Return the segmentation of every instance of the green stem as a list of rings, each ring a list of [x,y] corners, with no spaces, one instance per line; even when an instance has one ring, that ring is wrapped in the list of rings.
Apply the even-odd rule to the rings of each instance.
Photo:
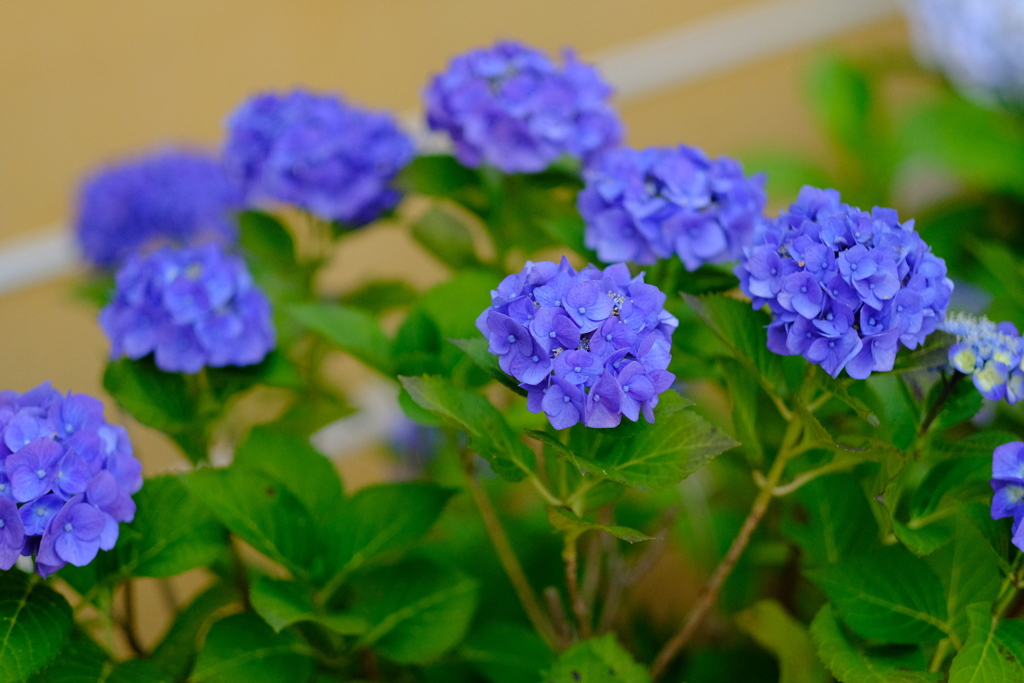
[[[566,583],[570,601],[576,620],[579,634],[581,638],[585,639],[590,637],[592,633],[590,619],[586,604],[580,594],[578,582],[578,550],[577,546],[578,534],[571,532],[566,532],[564,541],[563,558],[565,563]]]
[[[462,450],[460,459],[468,489],[479,511],[488,536],[528,618],[536,631],[551,647],[555,647],[556,639],[553,627],[543,611],[502,526],[495,510],[486,494],[475,477],[471,452]]]
[[[938,672],[947,654],[951,643],[949,639],[945,638],[939,642],[934,655],[929,666],[928,672]]]
[[[760,491],[755,498],[750,510],[737,536],[703,588],[682,629],[662,648],[651,667],[652,678],[656,679],[666,671],[667,667],[692,638],[714,604],[725,581],[731,573],[754,532],[767,510],[788,462],[795,454],[793,447],[802,431],[800,422],[794,421],[789,424],[780,449]]]

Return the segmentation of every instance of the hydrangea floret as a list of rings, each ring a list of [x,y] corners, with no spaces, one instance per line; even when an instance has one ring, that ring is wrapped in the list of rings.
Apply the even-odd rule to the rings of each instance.
[[[358,108],[333,95],[322,95],[296,90],[285,94],[262,93],[244,102],[227,121],[227,139],[223,152],[225,166],[243,182],[249,202],[275,201],[295,205],[324,220],[339,221],[351,227],[358,227],[373,221],[398,204],[402,194],[392,185],[396,174],[411,161],[415,153],[414,144],[390,115]]]
[[[578,208],[586,223],[585,243],[605,262],[631,262],[647,264],[676,255],[691,272],[704,264],[739,260],[744,247],[750,244],[755,225],[761,220],[766,198],[763,173],[747,178],[740,163],[727,157],[711,159],[700,149],[682,145],[676,147],[657,147],[640,150],[622,148],[603,155],[584,173],[586,187],[578,194]]]
[[[188,245],[207,240],[218,240],[226,244],[234,243],[237,231],[231,214],[242,206],[241,188],[225,171],[219,161],[201,152],[189,151],[167,151],[119,163],[98,170],[84,181],[79,195],[75,231],[82,253],[94,265],[105,268],[116,267],[135,251],[157,244]]]
[[[950,348],[948,356],[950,365],[963,374],[971,376],[974,385],[985,398],[992,400],[1006,399],[1008,403],[1013,404],[1024,399],[1024,368],[1021,363],[1024,356],[1024,343],[1013,323],[1005,321],[997,324],[984,317],[974,317],[960,313],[950,316],[938,326],[940,330],[956,335],[958,341]]]
[[[645,283],[643,274],[634,277],[623,263],[602,270],[590,265],[578,273],[563,256],[562,262],[528,262],[521,272],[507,277],[491,292],[492,304],[477,318],[477,328],[489,339],[489,351],[498,356],[501,369],[515,378],[528,393],[528,409],[535,413],[544,412],[555,429],[564,429],[582,421],[587,427],[606,428],[619,425],[622,415],[635,422],[642,412],[650,423],[660,394],[670,387],[675,376],[666,370],[670,361],[671,337],[679,321],[663,308],[667,296],[656,287]]]
[[[215,244],[179,250],[165,248],[144,256],[134,256],[117,272],[115,299],[100,312],[100,323],[111,342],[111,357],[138,359],[153,353],[158,368],[168,372],[198,373],[203,367],[242,366],[259,363],[276,345],[269,301],[252,279],[241,256],[227,254]]]
[[[1012,517],[1012,543],[1020,549],[1024,551],[1024,530],[1021,530],[1021,523],[1024,518],[1024,441],[1013,441],[994,448],[991,485],[994,493],[991,505],[991,515],[993,519]]]
[[[509,173],[542,171],[561,156],[567,155],[587,162],[599,153],[617,146],[623,135],[623,127],[615,111],[608,102],[612,90],[593,67],[582,63],[568,49],[564,54],[564,65],[560,69],[542,52],[515,42],[500,42],[492,47],[470,51],[452,59],[446,70],[433,78],[424,95],[428,123],[431,129],[446,132],[452,140],[457,158],[466,166],[475,167],[485,164]]]
[[[922,343],[944,318],[953,286],[943,260],[932,254],[930,248],[913,229],[913,220],[900,223],[895,210],[875,207],[870,213],[841,203],[838,191],[804,187],[795,203],[762,228],[735,271],[740,280],[742,291],[752,298],[755,309],[768,305],[774,318],[768,328],[768,349],[782,355],[801,355],[836,378],[844,368],[851,377],[862,379],[874,372],[891,371],[899,345],[912,349]]]
[[[82,567],[93,560],[99,550],[112,550],[119,536],[119,522],[132,522],[136,508],[131,496],[142,487],[141,465],[134,455],[125,429],[105,422],[102,402],[86,394],[62,394],[46,383],[22,394],[12,391],[0,392],[0,517],[0,569],[11,569],[20,555],[35,556],[35,570],[44,577],[69,564]]]
[[[1000,99],[1021,104],[1024,100],[1024,6],[1018,0],[910,0],[907,5],[915,48],[921,60],[940,69],[965,93],[982,100]]]

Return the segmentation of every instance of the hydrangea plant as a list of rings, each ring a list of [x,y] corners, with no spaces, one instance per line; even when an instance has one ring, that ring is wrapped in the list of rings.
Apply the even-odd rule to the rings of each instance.
[[[223,231],[238,238],[212,242],[182,223],[171,233],[134,208],[152,201],[151,185],[127,183],[107,197],[104,239],[120,268],[99,319],[111,345],[102,384],[134,430],[156,429],[179,447],[188,462],[144,481],[125,429],[106,423],[99,400],[42,386],[0,396],[0,682],[77,680],[314,683],[333,681],[628,683],[750,681],[1013,681],[1022,678],[1024,596],[1024,461],[1021,348],[1024,279],[1009,248],[953,231],[977,260],[969,269],[957,253],[890,209],[844,205],[837,190],[808,187],[783,197],[789,208],[768,219],[763,177],[687,146],[616,150],[622,131],[597,72],[568,56],[561,68],[532,47],[503,43],[457,57],[427,88],[428,121],[451,136],[455,153],[417,155],[391,118],[302,91],[249,98],[230,118],[222,163],[253,205]],[[335,382],[341,354],[363,364],[392,388],[403,426],[390,445],[404,464],[394,479],[352,490],[322,451],[334,433],[373,422]],[[367,224],[388,212],[445,274],[424,291],[400,279],[371,280],[340,294],[322,292],[320,275],[346,243],[339,228]],[[168,605],[163,636],[144,637],[138,621],[161,612],[135,595],[139,579],[162,583]],[[950,278],[993,289],[997,320],[947,312],[970,302]],[[208,582],[185,602],[169,578],[188,572]]]

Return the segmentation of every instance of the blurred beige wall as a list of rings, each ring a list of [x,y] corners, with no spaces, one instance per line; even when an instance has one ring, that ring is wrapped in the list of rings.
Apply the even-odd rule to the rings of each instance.
[[[766,0],[580,0],[499,2],[488,0],[334,0],[202,2],[195,0],[116,0],[72,3],[40,1],[0,3],[0,242],[68,221],[79,176],[100,163],[162,143],[185,141],[216,145],[225,114],[253,90],[301,85],[344,92],[352,101],[404,111],[415,110],[421,85],[454,53],[512,36],[550,50],[571,45],[587,56],[744,7],[766,4]],[[627,101],[622,108],[632,145],[685,143],[701,146],[713,154],[738,153],[760,146],[794,146],[813,153],[823,148],[806,111],[800,90],[806,60],[821,49],[891,47],[906,42],[902,24],[894,19],[854,30],[827,43],[802,46],[693,82]],[[0,296],[0,389],[24,390],[48,378],[59,388],[101,394],[100,379],[107,347],[87,306],[70,300],[70,277]],[[400,232],[392,229],[354,237],[341,259],[342,280],[354,281],[368,272],[405,274],[427,260]],[[143,458],[149,472],[166,467],[175,456],[156,436],[144,436]],[[426,264],[426,279],[439,272],[435,264]]]

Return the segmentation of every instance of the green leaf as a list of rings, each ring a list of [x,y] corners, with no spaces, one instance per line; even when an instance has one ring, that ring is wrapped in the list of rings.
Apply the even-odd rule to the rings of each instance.
[[[622,526],[607,526],[593,523],[583,519],[567,508],[547,507],[547,516],[550,523],[558,530],[577,537],[586,532],[592,530],[603,531],[629,543],[653,540],[653,538],[637,530]]]
[[[943,402],[932,425],[932,429],[940,429],[958,424],[973,417],[982,409],[983,399],[979,391],[974,387],[972,382],[960,376],[955,385],[950,389],[946,390],[946,381],[937,382],[932,388],[925,402],[925,414],[930,413],[939,399],[943,397]]]
[[[723,354],[731,356],[741,363],[771,396],[779,397],[798,383],[803,372],[803,361],[798,357],[784,357],[770,352],[767,347],[767,334],[765,327],[770,321],[764,311],[755,311],[750,304],[719,295],[695,296],[681,292],[682,298],[715,334],[721,343],[720,349]]]
[[[1024,129],[1017,118],[1006,112],[980,106],[960,97],[950,96],[944,98],[928,98],[923,105],[911,110],[901,123],[900,140],[909,147],[910,152],[925,159],[939,164],[962,180],[985,189],[1015,192],[1019,197],[1024,191],[1021,180],[1024,155]]]
[[[838,614],[848,626],[861,636],[888,643],[915,643],[937,641],[946,635],[947,608],[942,598],[944,591],[939,579],[926,563],[899,546],[889,546],[862,553],[833,566],[807,572],[808,576],[827,594]]]
[[[250,210],[241,213],[238,218],[240,230],[240,245],[251,261],[255,259],[257,270],[261,266],[274,268],[283,271],[293,270],[297,265],[294,240],[288,230],[276,217],[263,212]]]
[[[381,328],[377,320],[364,311],[335,304],[318,303],[294,305],[287,308],[290,315],[304,325],[325,338],[337,347],[373,368],[387,375],[391,373],[391,366],[389,358],[391,342]]]
[[[826,683],[829,679],[817,656],[805,626],[792,617],[779,603],[773,600],[763,600],[736,615],[737,625],[746,632],[765,649],[773,653],[779,661],[780,671],[779,683]]]
[[[343,397],[330,390],[307,388],[304,390],[295,392],[294,400],[288,409],[277,419],[265,425],[266,429],[294,436],[306,438],[328,424],[342,418],[353,414],[355,410]]]
[[[927,560],[939,576],[944,586],[950,627],[963,642],[968,637],[969,625],[967,606],[979,602],[991,602],[997,599],[1002,585],[1003,574],[1000,569],[1000,559],[979,530],[975,528],[967,518],[958,516],[953,520],[953,543],[934,553]]]
[[[452,569],[421,560],[411,560],[398,565],[379,568],[362,575],[352,583],[355,596],[351,611],[366,618],[372,626],[361,641],[394,661],[407,664],[423,663],[436,659],[462,641],[476,608],[478,595],[478,581]]]
[[[488,351],[489,341],[482,337],[476,337],[467,339],[448,339],[448,341],[459,348],[494,379],[519,395],[526,396],[526,391],[519,386],[519,382],[502,370],[499,365],[498,357]]]
[[[474,170],[464,167],[452,155],[422,155],[417,157],[401,171],[395,184],[409,191],[430,196],[446,196],[458,190],[474,186],[479,184],[479,174]]]
[[[858,152],[868,136],[869,117],[872,107],[872,91],[866,74],[848,61],[837,57],[825,57],[817,61],[810,72],[808,81],[809,101],[813,104],[817,119],[835,141],[850,150]]]
[[[636,662],[631,655],[622,648],[611,633],[602,637],[582,641],[573,645],[560,656],[544,678],[544,682],[557,683],[650,683],[651,677],[645,668]]]
[[[819,610],[810,627],[810,632],[822,660],[839,683],[936,683],[941,680],[942,674],[925,672],[925,663],[918,648],[879,648],[871,649],[852,641],[844,632],[831,607],[827,604]]]
[[[553,652],[532,629],[516,623],[492,621],[473,629],[458,653],[460,659],[469,663],[492,683],[535,683],[541,678],[541,672],[549,668],[553,660]]]
[[[130,525],[135,535],[127,558],[121,569],[121,576],[152,577],[171,577],[195,567],[209,565],[226,550],[226,538],[224,528],[202,503],[188,492],[176,476],[164,475],[145,480],[144,486],[134,497],[137,507],[135,519]]]
[[[578,213],[555,216],[539,221],[539,224],[548,235],[559,243],[568,247],[577,253],[585,257],[592,263],[599,263],[600,261],[595,252],[585,246],[585,223]]]
[[[510,481],[519,481],[531,473],[535,466],[535,455],[512,431],[499,411],[481,395],[455,387],[449,380],[439,377],[399,377],[403,386],[419,406],[452,422],[471,436],[471,445],[477,453],[489,461],[496,473]]]
[[[620,427],[613,444],[607,451],[592,458],[576,457],[576,464],[592,474],[640,489],[654,490],[677,484],[701,468],[722,452],[738,445],[731,437],[708,423],[695,412],[685,410],[688,403],[675,392],[669,391],[662,395],[655,413],[655,423],[638,422]]]
[[[421,308],[414,308],[407,316],[398,330],[392,349],[392,366],[398,375],[448,374],[442,355],[442,338],[435,322]]]
[[[845,472],[818,478],[806,484],[795,493],[795,500],[786,498],[787,512],[782,524],[782,531],[785,536],[798,544],[812,565],[831,565],[874,544],[878,535],[878,525],[857,477]]]
[[[363,488],[352,497],[344,515],[339,516],[331,522],[331,534],[328,544],[336,555],[335,565],[339,571],[350,572],[374,559],[406,549],[421,539],[440,516],[454,491],[428,482],[403,482],[373,485]]]
[[[833,378],[819,366],[814,366],[813,380],[816,387],[821,390],[830,394],[850,407],[863,419],[873,427],[879,427],[880,419],[864,401],[850,393],[848,387],[849,382]]]
[[[418,293],[410,284],[400,280],[374,280],[363,284],[358,288],[339,297],[339,303],[349,307],[364,310],[370,314],[377,315],[393,309],[410,305],[417,299]]]
[[[171,683],[171,679],[166,676],[155,664],[145,659],[136,659],[123,662],[114,667],[107,677],[103,679],[103,683]]]
[[[200,636],[205,635],[211,623],[221,614],[223,609],[240,599],[234,586],[231,582],[218,581],[195,597],[188,605],[181,609],[159,643],[150,654],[150,659],[174,681],[183,680],[191,669],[200,649]]]
[[[411,231],[413,238],[436,258],[456,271],[479,264],[480,262],[475,252],[472,234],[464,222],[449,211],[434,206],[429,209],[412,224]]]
[[[719,358],[728,394],[732,404],[732,416],[734,429],[743,449],[754,463],[762,463],[764,456],[757,425],[760,394],[757,385],[749,380],[749,374],[741,364],[732,358]]]
[[[979,603],[968,606],[966,610],[970,625],[970,636],[952,662],[949,683],[1024,683],[1024,622],[1017,620],[994,620],[991,613],[991,603]]]
[[[251,612],[227,617],[215,623],[210,630],[190,679],[196,683],[237,683],[241,681],[259,681],[263,683],[303,683],[309,679],[313,670],[313,660],[306,654],[307,646],[296,636],[290,632],[276,633],[258,616]]]
[[[72,623],[72,611],[66,600],[36,577],[17,570],[8,570],[0,574],[0,683],[18,683],[38,671],[60,653],[70,634]]]
[[[313,561],[318,549],[317,524],[301,501],[273,478],[261,472],[242,467],[232,467],[221,469],[204,468],[181,476],[181,481],[190,492],[205,504],[214,515],[237,536],[271,559],[281,564],[298,577],[307,577],[316,570]]]
[[[333,463],[311,445],[307,439],[279,433],[264,427],[254,427],[235,452],[234,466],[249,468],[263,472],[278,481],[306,506],[312,516],[319,524],[323,524],[331,515],[335,514],[344,497],[341,479]]]
[[[447,280],[430,289],[422,296],[419,306],[437,325],[442,338],[467,338],[479,335],[475,321],[482,311],[491,305],[490,291],[496,288],[500,278],[492,271],[471,268],[460,271]]]
[[[104,680],[105,669],[110,667],[107,656],[99,646],[88,636],[74,632],[59,654],[50,664],[28,679],[25,683],[98,683]]]
[[[205,424],[213,416],[201,414],[198,398],[193,387],[186,376],[178,373],[165,373],[156,368],[150,357],[139,360],[122,359],[108,364],[103,377],[103,386],[119,405],[141,423],[166,433],[180,445],[193,463],[206,459]]]
[[[342,635],[360,635],[368,631],[369,625],[364,618],[356,615],[334,612],[321,612],[314,607],[309,591],[295,582],[261,577],[250,587],[250,597],[253,608],[275,631],[279,632],[292,624],[302,621],[309,621],[318,623]]]

